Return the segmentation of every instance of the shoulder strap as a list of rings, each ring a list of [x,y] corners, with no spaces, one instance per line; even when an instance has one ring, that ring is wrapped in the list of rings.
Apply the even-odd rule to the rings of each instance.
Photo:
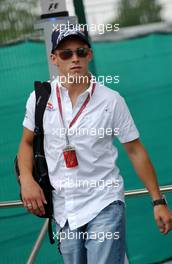
[[[46,106],[51,92],[51,84],[48,82],[43,82],[35,81],[34,84],[36,98],[35,113],[35,131],[34,131],[36,134],[41,133],[43,133],[43,117]]]

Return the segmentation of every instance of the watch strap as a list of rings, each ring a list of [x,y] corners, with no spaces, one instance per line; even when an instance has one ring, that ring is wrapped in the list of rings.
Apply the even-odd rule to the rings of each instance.
[[[162,198],[155,200],[152,201],[153,206],[162,205],[167,205],[167,202],[165,197],[163,194]]]

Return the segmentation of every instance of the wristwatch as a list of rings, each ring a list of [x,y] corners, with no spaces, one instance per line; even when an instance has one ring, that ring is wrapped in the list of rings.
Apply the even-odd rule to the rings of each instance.
[[[167,201],[165,195],[162,195],[162,198],[155,200],[152,201],[152,203],[153,207],[159,205],[167,205]]]

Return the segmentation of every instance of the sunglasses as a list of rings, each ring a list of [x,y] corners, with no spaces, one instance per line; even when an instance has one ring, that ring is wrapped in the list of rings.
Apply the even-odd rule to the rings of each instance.
[[[73,51],[69,49],[63,50],[59,50],[59,55],[62,60],[67,60],[71,58],[72,58],[73,54],[75,53],[78,57],[83,58],[85,58],[88,54],[90,50],[89,48],[77,48],[77,49]]]

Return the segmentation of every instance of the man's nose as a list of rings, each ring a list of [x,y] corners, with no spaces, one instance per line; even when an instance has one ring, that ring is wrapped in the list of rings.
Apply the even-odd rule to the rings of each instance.
[[[72,61],[76,61],[74,62],[79,61],[79,58],[76,52],[73,52],[72,59]]]

